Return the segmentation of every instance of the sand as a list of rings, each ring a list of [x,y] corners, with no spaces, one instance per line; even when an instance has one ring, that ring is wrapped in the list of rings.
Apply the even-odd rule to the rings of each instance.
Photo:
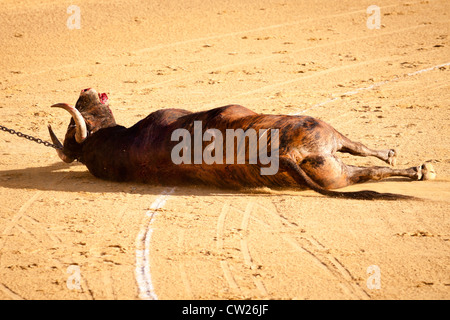
[[[70,1],[32,0],[5,0],[0,5],[0,125],[48,140],[47,123],[62,140],[69,121],[68,113],[49,106],[59,102],[74,104],[81,89],[92,87],[108,94],[117,122],[128,127],[155,110],[166,108],[183,108],[195,111],[236,103],[261,113],[284,114],[302,113],[322,119],[352,139],[374,148],[395,148],[398,152],[397,167],[410,167],[430,161],[438,172],[436,181],[412,181],[396,178],[344,188],[348,190],[371,190],[419,196],[426,201],[370,201],[331,199],[310,191],[259,189],[240,193],[208,188],[158,186],[102,181],[92,176],[83,165],[62,163],[54,150],[0,131],[0,299],[450,299],[450,221],[449,216],[450,182],[450,50],[450,2],[446,0],[412,1],[380,1],[380,29],[368,29],[366,21],[372,16],[365,11],[374,1],[338,0],[316,1],[202,1],[79,0],[80,28],[72,28]],[[345,163],[359,165],[385,165],[377,159],[340,154]]]

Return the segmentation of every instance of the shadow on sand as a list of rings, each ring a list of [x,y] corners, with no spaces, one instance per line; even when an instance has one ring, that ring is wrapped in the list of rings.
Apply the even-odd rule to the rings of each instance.
[[[99,179],[90,174],[86,167],[80,163],[67,164],[58,162],[47,166],[23,168],[24,169],[6,170],[0,171],[0,187],[19,189],[24,189],[48,191],[75,192],[106,193],[115,193],[119,192],[140,194],[147,195],[159,195],[167,188],[176,186],[164,185],[153,185],[131,182],[121,182],[107,181]],[[273,190],[268,188],[264,188],[237,190],[228,190],[205,186],[185,185],[183,186],[177,186],[177,195],[182,195],[213,196],[217,195],[226,196],[237,196],[241,195],[250,196],[259,196],[263,194],[266,196],[279,196],[285,194],[293,195],[302,190],[284,189],[279,189]],[[410,182],[410,179],[402,178],[391,178],[382,181],[402,181]],[[301,195],[308,197],[312,196],[323,197],[318,194],[309,194]],[[371,181],[371,183],[377,183],[381,181]]]

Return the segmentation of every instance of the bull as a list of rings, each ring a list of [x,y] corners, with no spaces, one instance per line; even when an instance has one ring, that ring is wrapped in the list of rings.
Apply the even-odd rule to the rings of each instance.
[[[223,188],[252,188],[257,187],[311,189],[325,196],[358,199],[409,199],[413,197],[397,194],[376,192],[367,190],[352,192],[344,192],[332,190],[363,182],[395,176],[407,177],[413,180],[423,180],[434,179],[436,174],[432,165],[428,163],[404,169],[396,169],[385,166],[365,167],[346,165],[336,155],[336,151],[359,156],[370,156],[375,157],[393,166],[397,155],[394,149],[377,150],[371,149],[360,143],[352,141],[321,120],[306,116],[258,114],[240,105],[230,105],[200,112],[192,112],[181,109],[167,109],[155,111],[129,128],[117,124],[109,106],[108,96],[104,93],[99,94],[95,89],[83,89],[74,107],[65,103],[59,103],[52,106],[64,109],[70,113],[71,119],[62,145],[49,124],[48,128],[52,141],[61,148],[56,150],[60,158],[67,164],[76,160],[84,164],[93,175],[99,178],[116,181],[130,181],[168,185],[198,184]],[[225,135],[227,129],[257,130],[278,129],[278,159],[279,169],[276,174],[264,175],[259,172],[264,165],[260,162],[240,164],[218,163],[173,163],[171,156],[172,151],[177,144],[172,138],[173,131],[184,128],[194,138],[194,122],[202,123],[202,131],[213,129]],[[275,143],[268,138],[266,148]],[[249,157],[248,151],[245,155],[247,161]]]

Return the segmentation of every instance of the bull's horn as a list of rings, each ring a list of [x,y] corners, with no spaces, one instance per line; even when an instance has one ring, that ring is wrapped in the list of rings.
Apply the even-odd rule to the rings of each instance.
[[[64,162],[69,163],[73,162],[74,160],[73,158],[66,155],[63,151],[63,146],[56,136],[51,127],[51,125],[48,125],[48,129],[51,137],[51,139],[54,145],[55,145],[60,148],[58,149],[56,149],[58,155]]]
[[[51,106],[52,107],[56,107],[64,109],[70,113],[75,122],[76,126],[76,131],[75,138],[78,143],[82,143],[87,137],[87,129],[85,121],[83,117],[79,111],[75,108],[67,104],[63,103],[59,103]]]

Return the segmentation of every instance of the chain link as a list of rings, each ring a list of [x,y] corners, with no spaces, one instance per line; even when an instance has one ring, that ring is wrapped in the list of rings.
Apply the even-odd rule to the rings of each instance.
[[[31,141],[33,141],[39,144],[43,144],[44,146],[51,147],[57,149],[62,149],[62,148],[56,145],[38,138],[33,137],[29,135],[22,133],[13,129],[10,129],[1,125],[0,126],[0,130],[7,132],[11,134],[16,135],[19,137],[21,137]]]

